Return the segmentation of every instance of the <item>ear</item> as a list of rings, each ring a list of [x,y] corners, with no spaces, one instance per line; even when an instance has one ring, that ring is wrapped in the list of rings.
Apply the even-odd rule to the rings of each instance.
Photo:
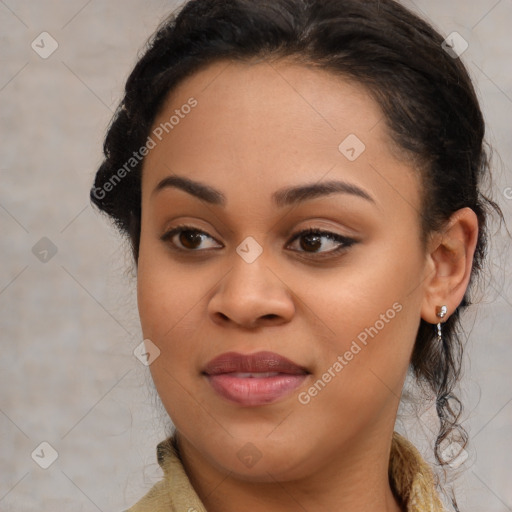
[[[441,321],[436,315],[436,308],[443,305],[447,305],[447,315],[452,314],[462,301],[470,279],[474,253],[478,238],[478,218],[473,210],[467,207],[456,211],[450,218],[446,225],[441,231],[434,234],[429,240],[424,280],[424,295],[421,310],[421,317],[428,323],[436,324]]]

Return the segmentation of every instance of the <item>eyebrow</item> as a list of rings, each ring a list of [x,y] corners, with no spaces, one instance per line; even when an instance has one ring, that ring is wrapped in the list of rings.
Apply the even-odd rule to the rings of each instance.
[[[353,184],[342,181],[327,181],[327,182],[308,184],[282,188],[272,194],[272,201],[276,206],[281,207],[292,205],[308,200],[336,193],[341,193],[353,195],[364,199],[375,204],[375,200],[363,189]],[[181,176],[173,175],[165,178],[160,181],[152,192],[153,195],[164,189],[171,188],[179,189],[213,205],[224,206],[227,204],[226,196],[220,191],[206,184]]]

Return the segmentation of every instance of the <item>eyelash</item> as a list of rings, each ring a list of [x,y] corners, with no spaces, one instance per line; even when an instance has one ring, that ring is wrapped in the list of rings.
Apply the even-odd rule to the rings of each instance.
[[[293,234],[290,243],[292,243],[296,240],[309,235],[316,235],[340,243],[339,247],[331,251],[315,252],[300,251],[294,250],[296,252],[313,255],[314,258],[319,259],[332,257],[346,250],[357,242],[356,240],[334,233],[315,228],[309,228]],[[188,225],[178,225],[160,237],[163,242],[168,242],[171,250],[183,253],[189,253],[200,252],[200,249],[183,249],[172,242],[172,238],[176,235],[187,231],[202,234],[214,240],[215,239],[203,231]]]

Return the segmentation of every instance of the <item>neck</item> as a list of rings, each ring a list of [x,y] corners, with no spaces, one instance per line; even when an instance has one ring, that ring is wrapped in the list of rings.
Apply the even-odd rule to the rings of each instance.
[[[399,504],[392,492],[388,476],[389,458],[391,446],[392,428],[383,435],[382,431],[364,436],[360,436],[356,442],[353,440],[333,453],[328,463],[317,465],[320,469],[304,478],[292,480],[277,479],[271,475],[268,482],[250,482],[237,478],[231,473],[221,471],[210,465],[186,439],[177,436],[181,459],[186,472],[195,490],[209,512],[234,512],[243,509],[255,512],[294,512],[301,510],[312,512],[331,510],[335,511],[382,512],[402,512]]]

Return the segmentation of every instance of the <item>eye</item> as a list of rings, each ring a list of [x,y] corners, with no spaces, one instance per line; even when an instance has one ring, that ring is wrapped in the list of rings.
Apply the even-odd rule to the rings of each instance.
[[[332,256],[345,250],[357,242],[356,240],[331,232],[313,228],[309,228],[293,235],[291,242],[302,240],[299,245],[302,250],[298,250],[294,249],[295,252],[300,252],[313,255],[320,254],[319,258]],[[205,239],[216,240],[205,232],[188,225],[179,225],[161,236],[161,240],[169,244],[173,250],[185,252],[198,252],[209,248],[199,247]],[[334,246],[335,249],[319,251],[325,245],[330,246]]]
[[[303,250],[297,252],[302,252],[312,254],[321,254],[321,257],[328,257],[341,252],[347,249],[351,246],[356,243],[356,240],[334,233],[313,228],[309,228],[294,235],[291,241],[301,240],[300,246]],[[334,246],[334,249],[321,251],[319,249],[326,245],[329,246]],[[327,239],[326,243],[322,242]],[[322,253],[328,253],[325,255]]]
[[[172,248],[178,251],[198,251],[198,247],[205,238],[208,238],[214,240],[211,236],[206,233],[191,226],[184,225],[180,225],[165,233],[160,239],[165,242],[170,242]],[[177,239],[178,243],[177,243],[172,239]]]

